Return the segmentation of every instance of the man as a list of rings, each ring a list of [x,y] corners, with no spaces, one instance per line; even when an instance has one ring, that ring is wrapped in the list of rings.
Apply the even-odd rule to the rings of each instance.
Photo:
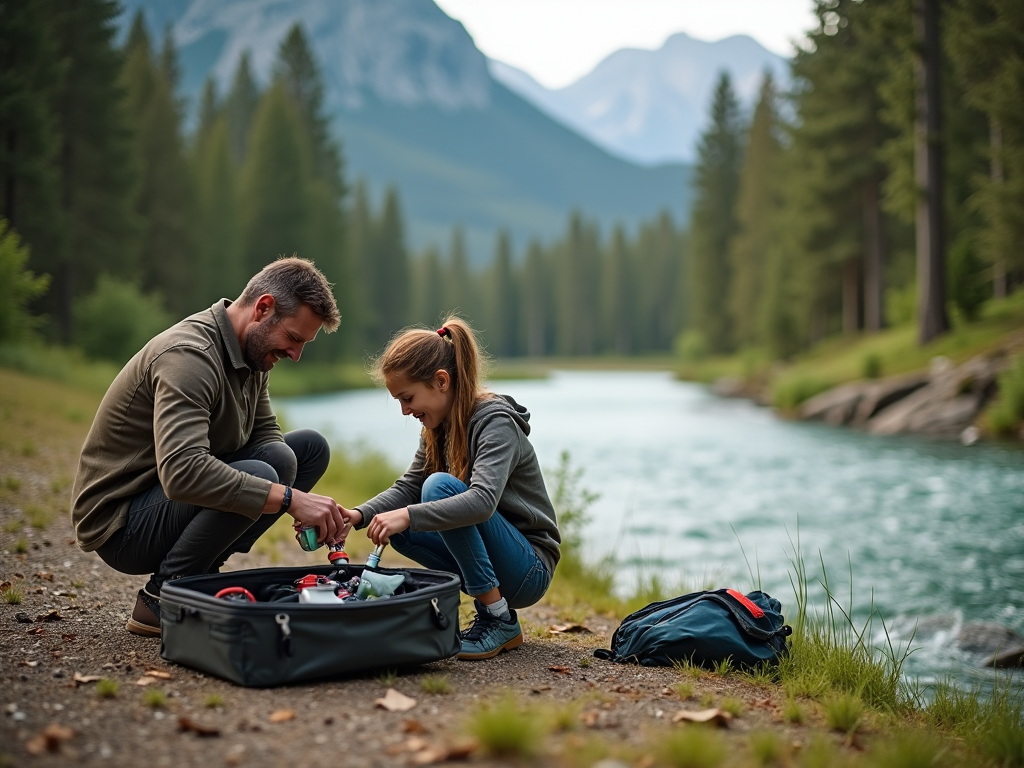
[[[216,572],[232,553],[245,552],[285,512],[299,524],[318,527],[319,541],[343,540],[348,525],[334,499],[309,492],[328,467],[329,449],[324,437],[308,429],[282,435],[268,398],[268,372],[283,356],[297,362],[306,343],[312,341],[322,326],[329,334],[341,320],[328,281],[311,263],[298,258],[281,258],[254,275],[237,301],[222,300],[156,336],[124,366],[103,398],[85,442],[72,496],[71,514],[80,548],[96,552],[111,567],[128,574],[153,574],[140,592],[126,629],[142,636],[160,635],[159,594],[164,581],[188,575]]]

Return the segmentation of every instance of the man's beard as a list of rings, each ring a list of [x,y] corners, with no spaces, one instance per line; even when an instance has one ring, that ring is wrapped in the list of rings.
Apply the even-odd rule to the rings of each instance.
[[[268,340],[271,333],[272,321],[268,320],[251,328],[246,337],[243,349],[243,359],[247,366],[253,370],[260,372],[267,372],[271,370],[276,360],[267,359],[274,345]]]

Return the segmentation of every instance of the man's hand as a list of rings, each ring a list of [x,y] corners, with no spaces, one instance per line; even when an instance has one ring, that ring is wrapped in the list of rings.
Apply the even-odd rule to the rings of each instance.
[[[332,544],[346,539],[349,529],[349,525],[337,503],[330,497],[300,491],[293,489],[292,499],[288,512],[301,526],[316,526],[318,534],[317,542]]]
[[[367,535],[373,541],[375,545],[388,544],[391,536],[406,530],[410,526],[410,521],[408,508],[402,508],[392,511],[379,513],[372,518],[367,530]]]

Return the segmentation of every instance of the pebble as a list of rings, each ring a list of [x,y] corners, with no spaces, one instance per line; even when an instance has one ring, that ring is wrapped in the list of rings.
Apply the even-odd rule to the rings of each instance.
[[[53,677],[58,678],[63,678],[65,675],[62,669],[58,668],[53,671]]]

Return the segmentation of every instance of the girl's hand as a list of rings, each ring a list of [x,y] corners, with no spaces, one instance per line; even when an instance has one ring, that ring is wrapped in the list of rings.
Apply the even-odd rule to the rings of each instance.
[[[408,528],[410,524],[409,513],[407,507],[396,510],[380,513],[374,516],[367,528],[367,535],[375,545],[389,544],[391,536],[400,533]]]
[[[362,522],[362,513],[358,510],[353,509],[351,510],[345,508],[340,505],[339,506],[342,516],[348,523],[350,527],[355,528]]]

